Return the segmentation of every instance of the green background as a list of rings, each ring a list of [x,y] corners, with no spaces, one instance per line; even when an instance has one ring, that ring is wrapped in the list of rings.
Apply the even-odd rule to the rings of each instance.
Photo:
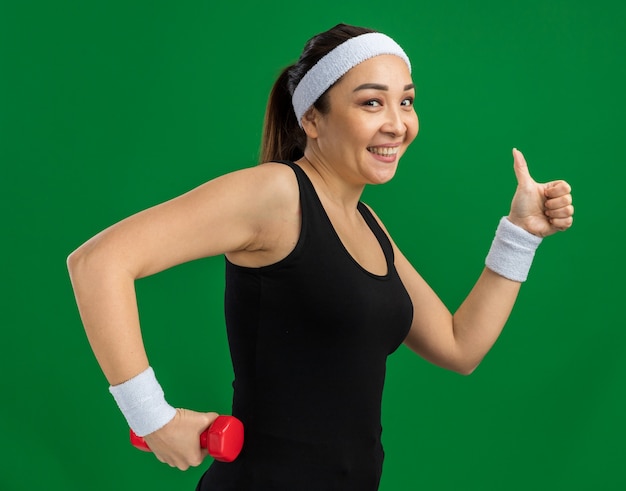
[[[402,348],[390,359],[383,411],[386,460],[381,490],[625,490],[626,396],[624,293],[624,153],[626,101],[626,3],[614,1],[335,1],[298,2],[14,1],[0,2],[0,147],[2,218],[1,372],[0,439],[0,490],[192,490],[205,467],[181,473],[130,447],[124,420],[116,408],[83,333],[65,267],[66,255],[95,233],[126,216],[184,192],[215,176],[256,163],[266,97],[279,70],[296,59],[307,38],[340,22],[369,26],[392,35],[412,57],[421,130],[392,183],[366,191],[365,200],[376,209],[398,244],[453,311],[478,277],[499,217],[506,214],[515,185],[510,151],[515,145],[525,153],[535,180],[567,179],[575,190],[576,222],[569,232],[544,240],[510,321],[495,347],[474,374],[465,378],[430,365]],[[146,347],[170,401],[178,406],[229,413],[232,377],[222,313],[223,257],[188,263],[137,283]]]

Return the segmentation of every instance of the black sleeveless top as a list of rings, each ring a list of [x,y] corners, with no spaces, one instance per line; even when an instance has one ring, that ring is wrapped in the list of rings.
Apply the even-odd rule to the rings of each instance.
[[[413,313],[412,303],[395,269],[392,244],[366,206],[359,202],[358,209],[380,244],[387,262],[387,275],[378,276],[362,268],[345,249],[305,172],[295,163],[283,162],[293,169],[298,180],[302,218],[299,240],[292,253],[275,264],[258,268],[241,267],[226,260],[225,312],[228,336],[235,376],[232,413],[243,421],[245,429],[244,450],[234,463],[214,462],[198,486],[199,490],[372,491],[377,490],[382,470],[383,452],[381,441],[381,403],[387,356],[397,349],[408,333]]]

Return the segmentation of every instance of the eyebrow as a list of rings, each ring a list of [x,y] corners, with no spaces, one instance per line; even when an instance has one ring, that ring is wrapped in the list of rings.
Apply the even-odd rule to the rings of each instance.
[[[355,88],[353,92],[356,92],[362,90],[372,89],[377,90],[388,91],[390,86],[374,83],[365,83]],[[412,83],[404,86],[404,90],[407,91],[415,88],[415,85]]]

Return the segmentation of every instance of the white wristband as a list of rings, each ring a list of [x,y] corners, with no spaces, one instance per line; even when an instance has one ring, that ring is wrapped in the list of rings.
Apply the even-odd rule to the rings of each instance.
[[[485,262],[487,267],[498,274],[511,280],[519,282],[524,282],[527,278],[533,259],[535,251],[542,241],[542,238],[534,235],[519,227],[510,222],[505,216],[500,221],[493,241]]]
[[[109,390],[113,396],[130,427],[138,436],[145,436],[161,428],[173,419],[177,410],[166,402],[163,391],[155,376],[153,369],[149,367],[143,372],[120,385],[110,386]]]

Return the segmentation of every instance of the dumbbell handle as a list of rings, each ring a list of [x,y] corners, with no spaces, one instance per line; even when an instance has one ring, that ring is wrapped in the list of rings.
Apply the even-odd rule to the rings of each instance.
[[[200,446],[207,449],[209,454],[216,460],[224,462],[231,462],[236,459],[242,449],[244,433],[242,421],[233,416],[218,416],[214,421],[200,436]],[[136,435],[131,428],[130,433],[130,440],[132,445],[141,450],[146,451],[151,451],[144,438]]]

